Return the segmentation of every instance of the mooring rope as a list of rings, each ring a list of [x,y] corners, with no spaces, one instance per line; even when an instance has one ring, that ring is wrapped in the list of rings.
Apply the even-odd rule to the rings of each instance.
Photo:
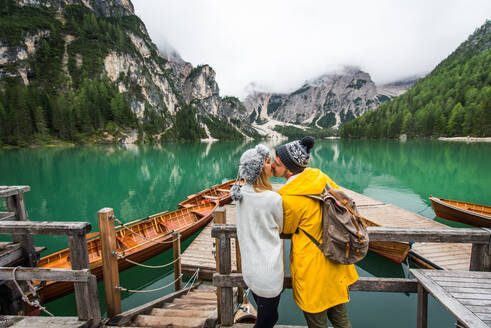
[[[15,275],[15,271],[20,267],[15,267],[12,271],[13,282],[14,282],[19,292],[22,296],[22,300],[26,303],[33,307],[37,308],[41,310],[52,317],[54,317],[54,315],[47,310],[44,306],[41,306],[38,299],[33,300],[35,301],[30,301],[28,297],[25,295],[17,281]],[[37,298],[37,294],[36,291],[29,281],[26,281],[27,284],[33,296],[33,297]]]
[[[121,221],[118,219],[113,215],[113,218],[125,229],[145,240],[151,242],[159,244],[167,244],[172,243],[176,240],[178,240],[178,238],[173,239],[165,241],[157,241],[153,239],[148,238],[145,236],[138,233],[134,231],[128,227]],[[176,231],[175,230],[168,232],[161,236],[162,237],[166,236],[167,235],[171,234]]]
[[[121,286],[116,286],[115,288],[120,290],[135,293],[146,293],[158,291],[166,288],[174,284],[180,279],[182,278],[183,274],[180,274],[178,278],[177,278],[172,282],[167,285],[155,289],[147,290],[135,290],[127,289]]]
[[[141,267],[153,269],[158,269],[166,267],[171,265],[175,263],[179,260],[182,258],[180,256],[172,261],[172,262],[166,264],[154,266],[150,265],[147,265],[133,261],[129,259],[117,252],[114,253],[120,258],[128,262]]]
[[[193,274],[184,287],[184,289],[188,287],[188,284],[192,281],[191,285],[189,287],[195,286],[194,285],[195,283],[198,278],[199,272],[199,268],[197,268],[197,270]],[[187,293],[187,295],[190,291],[190,288]]]

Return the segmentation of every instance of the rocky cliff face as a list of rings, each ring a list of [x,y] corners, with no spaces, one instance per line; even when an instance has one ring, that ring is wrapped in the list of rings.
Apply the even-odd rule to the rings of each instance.
[[[250,120],[258,123],[272,119],[284,122],[307,125],[320,128],[338,127],[343,123],[352,119],[404,92],[414,81],[393,84],[377,87],[368,73],[355,68],[346,68],[342,73],[326,74],[307,82],[295,91],[289,94],[276,94],[257,92],[253,93],[246,98],[244,102]]]
[[[215,73],[210,66],[204,65],[194,68],[175,53],[162,54],[151,40],[142,21],[135,15],[132,3],[128,0],[15,0],[16,6],[39,9],[39,16],[45,15],[53,23],[42,28],[43,24],[24,31],[20,37],[13,41],[0,39],[0,89],[5,78],[21,79],[25,87],[37,79],[35,69],[36,56],[44,40],[50,45],[50,50],[59,49],[57,54],[52,54],[52,61],[59,61],[59,66],[65,77],[55,88],[65,92],[76,87],[78,79],[85,75],[91,78],[101,78],[106,75],[111,82],[118,86],[119,91],[129,100],[132,109],[142,123],[156,117],[148,112],[154,112],[160,119],[160,133],[173,128],[176,114],[183,109],[191,110],[196,119],[198,131],[207,124],[205,120],[216,121],[222,119],[221,113],[232,111],[240,112],[240,103],[225,103],[226,109],[222,110],[223,102],[219,95],[219,89],[215,79]],[[99,24],[100,33],[113,33],[108,39],[116,38],[120,41],[113,44],[96,44],[94,40],[100,40],[99,36],[90,36],[92,24]],[[232,129],[236,129],[231,122],[226,121]],[[204,132],[199,132],[200,137],[205,137]]]

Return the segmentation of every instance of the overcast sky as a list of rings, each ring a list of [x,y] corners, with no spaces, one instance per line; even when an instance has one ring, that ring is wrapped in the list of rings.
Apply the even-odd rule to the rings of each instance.
[[[478,27],[491,17],[491,0],[382,0],[378,1],[316,0],[132,0],[136,13],[144,22],[152,39],[161,50],[169,44],[187,61],[194,65],[209,64],[215,70],[221,96],[228,95],[244,97],[248,84],[253,83],[266,91],[285,92],[295,90],[305,81],[326,73],[339,70],[345,65],[357,66],[370,74],[375,83],[380,84],[430,72],[439,62],[445,58]]]

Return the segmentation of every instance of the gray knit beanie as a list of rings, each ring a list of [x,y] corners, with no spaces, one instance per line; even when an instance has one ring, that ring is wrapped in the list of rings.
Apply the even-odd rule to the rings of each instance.
[[[314,138],[310,136],[306,136],[300,140],[296,140],[280,146],[276,150],[276,154],[280,159],[283,164],[294,174],[297,174],[303,171],[304,168],[307,167],[310,157],[310,150],[313,146],[315,142]]]
[[[240,186],[238,182],[240,179],[244,179],[248,183],[252,184],[258,179],[262,171],[266,158],[270,156],[269,150],[265,145],[260,144],[253,148],[248,150],[243,153],[240,160],[238,175],[236,182],[231,189],[231,195],[233,200],[240,200],[241,198]]]

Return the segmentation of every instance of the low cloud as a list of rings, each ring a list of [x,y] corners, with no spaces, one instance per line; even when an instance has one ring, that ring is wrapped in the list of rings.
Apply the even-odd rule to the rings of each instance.
[[[162,49],[175,49],[184,59],[194,65],[209,64],[214,68],[221,95],[244,96],[252,83],[262,89],[278,92],[287,92],[296,88],[305,81],[326,73],[341,69],[346,65],[357,66],[370,74],[375,82],[380,84],[430,72],[439,62],[445,58],[478,27],[491,17],[491,2],[487,0],[460,1],[456,0],[372,1],[340,1],[306,0],[302,1],[274,0],[263,1],[193,0],[180,1],[162,0],[133,0],[136,12],[144,22],[154,42]]]

